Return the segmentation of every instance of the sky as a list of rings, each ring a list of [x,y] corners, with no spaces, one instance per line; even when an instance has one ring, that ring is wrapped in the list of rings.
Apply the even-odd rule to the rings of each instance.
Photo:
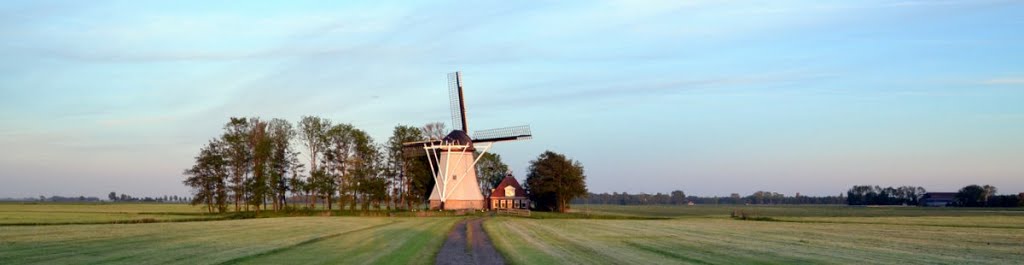
[[[496,144],[492,151],[502,156],[518,178],[524,179],[529,161],[549,149],[583,163],[590,192],[669,192],[677,189],[696,196],[748,194],[759,190],[810,195],[838,195],[853,185],[916,185],[932,191],[954,191],[968,184],[992,184],[1002,193],[1024,192],[1024,29],[1024,1],[614,1],[330,1],[316,2],[294,1],[3,1],[0,5],[0,184],[0,197],[104,196],[111,191],[139,196],[187,195],[183,173],[205,142],[219,135],[230,116],[296,119],[312,114],[364,129],[379,142],[386,141],[394,126],[443,121],[450,124],[446,73],[463,71],[469,130],[531,124],[534,140]]]

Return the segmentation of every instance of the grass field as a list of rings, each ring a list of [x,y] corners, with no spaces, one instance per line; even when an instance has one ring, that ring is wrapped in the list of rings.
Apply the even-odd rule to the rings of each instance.
[[[113,264],[163,264],[167,263],[190,264],[254,263],[279,264],[284,262],[298,264],[372,263],[422,264],[430,262],[457,218],[378,218],[356,217],[290,217],[198,222],[134,224],[17,226],[0,226],[0,260],[5,264],[74,264],[92,263]]]
[[[494,244],[511,264],[722,264],[745,263],[778,264],[808,263],[875,264],[1024,264],[1024,209],[812,206],[640,206],[574,205],[573,214],[534,213],[531,218],[498,217],[486,219],[484,226]],[[414,217],[422,214],[449,215],[454,213],[423,212],[375,213],[402,217],[327,217],[321,212],[266,213],[255,219],[201,221],[194,218],[219,218],[226,216],[203,214],[204,208],[178,204],[0,204],[0,264],[146,264],[161,263],[198,264],[342,264],[360,263],[431,264],[447,233],[461,217]],[[767,217],[761,221],[735,220],[729,217],[735,209]],[[156,223],[114,224],[151,217]],[[359,212],[334,212],[333,215],[359,215]]]
[[[574,215],[584,217],[590,216],[596,219],[560,219],[556,216],[538,215],[539,219],[498,218],[484,224],[497,247],[512,264],[609,264],[630,263],[653,264],[678,263],[706,264],[753,263],[785,264],[800,263],[867,263],[890,264],[896,263],[949,264],[977,263],[984,264],[1011,264],[1024,262],[1024,208],[975,208],[865,207],[831,206],[753,206],[741,205],[653,206],[574,205]],[[751,221],[735,220],[729,217],[734,210],[753,213],[770,221]],[[608,220],[616,217],[650,217],[662,220]]]
[[[734,220],[726,217],[684,218],[665,220],[538,219],[498,217],[484,224],[499,251],[513,264],[670,264],[676,263],[709,264],[765,263],[770,264],[824,263],[843,264],[1018,264],[1024,261],[1024,217],[998,217],[998,223],[1009,228],[961,227],[962,224],[985,224],[993,221],[987,216],[949,217],[854,217],[853,222],[844,217],[817,217],[814,222],[775,222]]]
[[[209,219],[222,217],[222,215],[215,215],[205,214],[205,208],[198,206],[192,206],[185,204],[158,204],[154,203],[114,204],[87,203],[77,204],[52,203],[48,204],[26,203],[0,203],[0,226],[9,225],[54,224],[91,224],[125,222],[156,221],[177,221]]]

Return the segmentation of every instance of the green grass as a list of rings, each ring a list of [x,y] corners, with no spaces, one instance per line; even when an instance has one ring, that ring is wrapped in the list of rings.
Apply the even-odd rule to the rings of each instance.
[[[920,217],[814,217],[810,219],[798,219],[806,222],[770,222],[733,220],[727,217],[682,218],[667,220],[534,219],[502,217],[490,220],[484,224],[494,243],[511,264],[673,264],[678,263],[701,264],[802,264],[811,263],[882,264],[1012,264],[1024,261],[1024,216],[973,216],[941,217],[925,216]],[[982,227],[994,223],[993,227]]]
[[[515,264],[748,264],[852,263],[885,264],[1013,264],[1024,260],[1024,209],[812,206],[738,206],[732,205],[662,206],[575,205],[572,214],[533,212],[530,218],[498,217],[484,221],[484,228],[508,262]],[[178,204],[37,204],[0,203],[0,264],[253,264],[325,264],[348,263],[419,264],[432,263],[446,235],[460,217],[450,217],[454,212],[420,211],[399,212],[359,211],[309,211],[305,210],[217,215],[204,214],[204,208]],[[728,217],[736,209],[757,215],[761,221],[735,220]],[[194,221],[201,218],[226,219],[245,216],[257,218],[238,220]],[[469,217],[485,217],[490,213],[470,213]],[[149,220],[156,223],[111,224]]]
[[[206,214],[203,207],[184,204],[130,203],[85,203],[81,204],[65,203],[0,203],[0,226],[17,225],[58,224],[92,224],[179,221],[183,221],[226,218],[226,215]]]
[[[363,263],[416,264],[433,263],[433,257],[457,218],[294,217],[198,222],[135,224],[18,226],[0,226],[0,259],[6,264],[74,264],[91,263],[114,264],[166,264],[266,263],[270,264],[291,263],[304,264]]]

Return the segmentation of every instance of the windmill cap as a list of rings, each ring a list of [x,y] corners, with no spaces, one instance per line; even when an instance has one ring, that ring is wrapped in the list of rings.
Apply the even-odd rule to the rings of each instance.
[[[472,141],[468,134],[461,130],[454,130],[442,139],[445,141],[452,142],[462,145],[471,145]]]

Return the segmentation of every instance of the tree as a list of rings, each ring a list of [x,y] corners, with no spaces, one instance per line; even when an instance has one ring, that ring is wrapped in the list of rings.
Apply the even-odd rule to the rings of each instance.
[[[959,190],[955,197],[955,199],[960,206],[973,207],[983,206],[985,200],[986,192],[984,188],[978,185],[970,185],[966,186]]]
[[[404,143],[424,140],[423,139],[422,131],[418,128],[410,126],[399,125],[394,128],[393,133],[386,144],[387,163],[386,166],[386,174],[391,175],[396,186],[396,197],[399,197],[398,205],[407,205],[407,208],[411,208],[411,198],[414,197],[410,193],[412,182],[409,178],[414,168],[413,164],[417,158],[416,154],[411,153],[407,153],[404,147]],[[421,150],[412,150],[409,152],[421,152]]]
[[[442,122],[434,122],[432,123],[428,123],[423,126],[421,130],[424,137],[428,140],[439,140],[444,138],[448,133],[445,124]]]
[[[684,192],[680,190],[674,190],[676,191],[672,191],[670,196],[670,200],[672,204],[685,204],[686,202],[686,196]]]
[[[354,128],[351,132],[352,141],[354,149],[353,155],[348,162],[351,172],[352,188],[354,196],[360,196],[362,203],[362,209],[367,210],[371,203],[379,207],[380,202],[386,200],[388,182],[381,174],[381,155],[380,150],[372,138],[364,131]]]
[[[337,191],[339,204],[343,209],[346,202],[351,200],[354,205],[356,196],[352,193],[351,184],[352,184],[351,177],[352,165],[356,150],[355,136],[356,130],[351,124],[339,124],[331,127],[325,134],[324,156],[322,162],[325,175],[335,183],[331,185],[338,190],[333,190],[326,197],[329,210],[332,206],[332,194]]]
[[[269,182],[268,162],[272,153],[272,143],[267,132],[268,123],[257,118],[250,118],[249,122],[250,126],[250,130],[248,134],[248,148],[250,149],[251,167],[252,178],[247,182],[249,193],[248,203],[253,206],[258,214],[261,206],[266,209],[266,201],[271,189]]]
[[[730,198],[730,202],[733,204],[742,204],[743,202],[742,198],[739,193],[731,193]]]
[[[184,174],[189,176],[184,182],[185,185],[191,187],[194,195],[193,199],[190,203],[193,205],[204,204],[207,206],[208,212],[214,212],[215,207],[219,213],[226,210],[227,192],[225,186],[225,179],[228,178],[228,163],[223,154],[223,144],[216,140],[212,140],[205,146],[195,158],[195,164],[190,168],[184,171]],[[112,192],[109,196],[115,196]],[[122,193],[122,197],[126,196]]]
[[[298,161],[298,152],[294,152],[292,159],[293,159],[291,164],[292,166],[291,171],[290,169],[292,175],[288,182],[289,190],[295,195],[301,196],[305,192],[307,191],[306,184],[304,180],[300,176],[304,171],[304,165]]]
[[[232,117],[224,128],[226,132],[222,136],[222,140],[225,146],[225,158],[228,162],[228,166],[231,176],[230,180],[231,184],[230,188],[233,195],[234,203],[236,212],[241,210],[241,205],[246,192],[246,176],[251,168],[249,167],[251,152],[248,144],[250,128],[248,120],[244,118]]]
[[[530,199],[535,203],[537,209],[553,211],[564,212],[568,209],[568,203],[574,198],[587,195],[584,171],[582,164],[567,158],[563,155],[549,151],[545,151],[537,159],[530,162],[529,170],[526,183]]]
[[[315,182],[312,179],[312,174],[317,171],[317,159],[325,145],[326,140],[326,134],[331,125],[329,120],[314,116],[303,116],[298,124],[298,132],[299,137],[306,149],[309,156],[310,174],[310,179],[306,181],[307,186],[306,193],[308,199],[309,197],[310,208],[315,208],[315,196],[311,193],[315,190],[311,184]]]
[[[498,186],[500,183],[509,172],[508,165],[502,162],[500,155],[490,153],[486,153],[481,155],[476,165],[480,188],[485,197],[490,196],[491,190]]]
[[[333,194],[336,189],[336,184],[326,171],[322,168],[318,168],[317,170],[311,172],[309,180],[306,184],[308,189],[313,193],[325,197],[327,203],[329,208],[331,205],[331,198],[333,198]]]
[[[990,197],[996,195],[997,189],[996,187],[989,185],[983,185],[982,188],[984,192],[983,195],[983,201],[986,202],[988,201]]]
[[[110,192],[108,195],[108,199],[111,201],[117,201],[117,196],[115,192]]]
[[[419,156],[408,160],[406,166],[406,174],[405,178],[407,182],[407,189],[405,194],[407,197],[406,204],[409,209],[413,208],[415,204],[420,204],[427,208],[429,206],[425,203],[434,187],[434,181],[431,167],[426,156]]]
[[[291,124],[282,119],[272,119],[268,125],[270,147],[269,168],[270,177],[269,182],[273,191],[273,206],[274,210],[281,210],[287,205],[286,194],[288,190],[287,175],[291,170],[298,170],[302,169],[295,166],[298,164],[298,152],[295,152],[290,144],[295,135],[295,131],[292,128]],[[296,175],[297,174],[293,174],[293,179]]]

